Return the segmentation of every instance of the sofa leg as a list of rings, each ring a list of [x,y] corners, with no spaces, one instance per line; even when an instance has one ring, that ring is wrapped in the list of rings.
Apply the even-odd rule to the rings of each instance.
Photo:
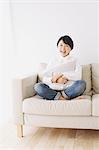
[[[19,124],[18,126],[17,124],[17,135],[19,138],[23,137],[23,125]]]

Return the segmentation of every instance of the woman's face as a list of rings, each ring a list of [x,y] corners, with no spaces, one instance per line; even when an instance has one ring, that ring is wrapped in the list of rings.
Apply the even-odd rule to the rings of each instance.
[[[60,40],[59,44],[58,42],[58,49],[61,55],[61,56],[66,57],[68,54],[69,56],[70,50],[71,52],[71,47],[67,44],[64,43],[63,40]]]

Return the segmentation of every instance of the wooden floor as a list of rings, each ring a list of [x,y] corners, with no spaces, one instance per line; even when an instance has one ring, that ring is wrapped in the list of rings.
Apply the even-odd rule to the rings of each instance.
[[[0,127],[0,150],[99,150],[99,131],[93,130],[85,130],[67,129],[49,128],[40,128],[28,127],[24,127],[24,137],[20,139],[16,137],[16,126],[10,123],[3,125],[3,127]]]

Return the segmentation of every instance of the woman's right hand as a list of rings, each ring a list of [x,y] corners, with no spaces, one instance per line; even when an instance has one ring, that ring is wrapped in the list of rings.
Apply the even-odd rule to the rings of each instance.
[[[65,84],[69,81],[64,75],[63,76],[57,79],[56,83]]]
[[[63,74],[61,73],[52,73],[52,81],[51,79],[52,83],[57,83],[57,80],[63,76]]]

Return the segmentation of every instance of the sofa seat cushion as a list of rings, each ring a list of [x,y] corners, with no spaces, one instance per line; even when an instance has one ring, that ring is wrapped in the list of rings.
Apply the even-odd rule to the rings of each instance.
[[[95,116],[99,116],[99,94],[96,94],[92,96],[92,115]]]
[[[65,101],[58,100],[52,101],[54,100],[49,101],[51,100],[45,100],[40,97],[36,95],[36,96],[29,98],[24,99],[23,104],[23,113],[30,114],[44,115],[48,115],[65,116],[90,116],[91,114],[91,103],[90,96],[84,97],[86,98],[79,100],[75,100],[75,99],[68,101],[70,100],[63,100]]]

